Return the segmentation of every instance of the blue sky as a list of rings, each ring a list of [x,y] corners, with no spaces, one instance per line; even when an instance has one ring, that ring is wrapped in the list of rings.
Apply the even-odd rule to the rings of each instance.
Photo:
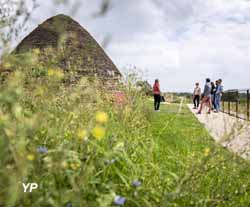
[[[69,4],[65,5],[54,5],[52,1],[38,0],[40,6],[32,13],[32,18],[28,24],[28,29],[23,33],[22,38],[31,31],[39,24],[48,18],[59,13],[64,13],[70,15],[74,18],[96,38],[100,44],[108,35],[112,37],[110,44],[105,48],[108,54],[119,68],[123,72],[135,67],[139,70],[141,75],[152,83],[155,78],[159,78],[161,83],[162,89],[166,91],[192,91],[194,82],[198,81],[203,83],[205,78],[209,77],[213,79],[223,78],[225,88],[245,88],[250,87],[250,77],[249,73],[250,63],[250,1],[244,0],[130,0],[123,1],[121,0],[113,0],[111,9],[104,18],[93,18],[93,13],[97,11],[100,0],[68,0]],[[71,12],[75,5],[79,10]],[[78,2],[82,4],[76,4]]]

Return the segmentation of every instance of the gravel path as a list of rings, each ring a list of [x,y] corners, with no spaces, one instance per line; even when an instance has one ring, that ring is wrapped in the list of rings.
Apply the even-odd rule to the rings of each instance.
[[[220,113],[216,113],[206,114],[206,110],[203,111],[203,114],[197,114],[197,110],[194,110],[192,107],[194,106],[189,104],[188,107],[195,115],[197,118],[205,127],[209,132],[216,142],[220,143],[221,145],[238,154],[242,157],[246,159],[250,159],[250,122],[245,121],[228,115],[229,114]]]

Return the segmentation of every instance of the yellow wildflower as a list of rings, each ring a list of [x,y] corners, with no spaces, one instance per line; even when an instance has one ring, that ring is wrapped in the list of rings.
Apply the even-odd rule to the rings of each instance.
[[[64,73],[62,71],[58,70],[56,70],[56,72],[55,76],[59,79],[65,78],[64,77]]]
[[[73,170],[76,170],[78,167],[78,165],[74,163],[71,163],[70,166]]]
[[[207,147],[204,151],[204,155],[207,156],[209,155],[210,151],[209,147],[208,149]]]
[[[6,69],[10,69],[12,65],[8,62],[7,62],[3,64],[3,67]]]
[[[35,157],[33,154],[28,154],[27,156],[27,160],[32,161],[36,158]]]
[[[33,52],[37,55],[41,54],[40,53],[40,49],[38,48],[34,49]]]
[[[87,131],[83,129],[80,129],[79,131],[78,129],[77,136],[80,140],[82,140],[86,137],[87,133]]]
[[[68,163],[65,161],[64,160],[61,164],[61,167],[65,169],[68,168]]]
[[[97,112],[96,115],[96,121],[100,123],[106,123],[108,121],[108,117],[107,113],[103,112]]]
[[[97,126],[93,129],[92,133],[95,138],[99,140],[103,139],[105,135],[105,128],[100,126]]]
[[[54,70],[53,69],[49,69],[48,72],[48,76],[51,77],[54,75]]]
[[[52,158],[47,156],[47,157],[44,158],[44,162],[48,165],[51,166],[52,164]]]
[[[64,74],[61,70],[57,69],[49,69],[48,72],[48,76],[52,78],[52,77],[60,80],[61,79],[64,77]]]

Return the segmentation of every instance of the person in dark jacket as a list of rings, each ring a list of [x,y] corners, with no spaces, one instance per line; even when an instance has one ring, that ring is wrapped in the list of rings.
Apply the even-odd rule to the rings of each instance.
[[[215,109],[215,100],[216,86],[214,82],[211,82],[211,104],[212,110]],[[217,84],[217,81],[216,82]]]
[[[209,77],[208,79],[207,77],[206,82],[202,96],[203,96],[200,108],[198,112],[198,114],[201,114],[202,110],[204,106],[204,105],[208,105],[209,110],[208,112],[210,115],[211,111],[211,85]]]

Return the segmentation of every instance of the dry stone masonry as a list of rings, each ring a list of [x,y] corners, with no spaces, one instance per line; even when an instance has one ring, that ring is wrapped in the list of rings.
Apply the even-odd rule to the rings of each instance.
[[[72,82],[79,80],[82,77],[98,77],[105,81],[119,81],[121,74],[110,58],[107,55],[102,48],[90,34],[78,23],[68,16],[60,14],[51,18],[40,25],[25,38],[23,40],[12,53],[18,54],[39,48],[41,52],[41,59],[43,62],[50,61],[56,53],[58,57],[56,65],[66,72],[73,72],[74,74]]]

